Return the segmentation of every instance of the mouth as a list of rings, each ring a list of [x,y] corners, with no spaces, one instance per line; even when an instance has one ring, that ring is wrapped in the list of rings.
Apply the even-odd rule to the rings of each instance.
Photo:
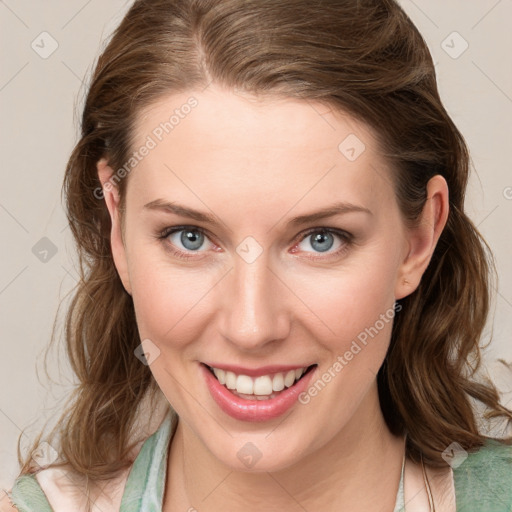
[[[249,400],[268,400],[277,397],[284,390],[290,388],[303,378],[318,365],[314,364],[282,372],[275,372],[255,377],[222,369],[209,366],[205,364],[206,368],[213,374],[220,384],[237,396]]]
[[[275,371],[255,376],[235,372],[201,363],[200,367],[211,395],[216,403],[224,412],[237,419],[247,421],[265,421],[281,415],[293,406],[297,401],[298,396],[306,389],[318,365],[314,364],[283,371]],[[256,373],[253,371],[245,373]]]

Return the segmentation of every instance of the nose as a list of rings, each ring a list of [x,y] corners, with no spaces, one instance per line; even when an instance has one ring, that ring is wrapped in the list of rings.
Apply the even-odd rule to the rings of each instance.
[[[241,258],[235,258],[233,267],[223,283],[219,298],[221,306],[220,317],[220,331],[224,338],[229,342],[237,346],[238,350],[255,352],[278,340],[286,339],[290,331],[290,293],[279,279],[277,272],[269,267],[269,262],[264,252],[255,262],[248,263]]]

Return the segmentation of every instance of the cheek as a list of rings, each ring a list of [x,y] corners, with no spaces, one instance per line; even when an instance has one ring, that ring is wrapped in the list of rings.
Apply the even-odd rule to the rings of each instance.
[[[354,254],[336,269],[308,269],[300,273],[293,270],[288,277],[296,293],[324,325],[324,331],[332,335],[344,345],[375,324],[383,314],[392,317],[395,300],[394,294],[398,265],[397,253],[392,244],[369,247],[364,251]],[[380,330],[386,331],[379,321]]]
[[[142,258],[137,258],[137,264],[132,267],[131,278],[134,304],[139,331],[142,338],[148,338],[162,341],[172,339],[174,348],[187,343],[192,335],[190,331],[198,328],[204,315],[204,305],[202,300],[214,284],[214,280],[210,280],[207,273],[174,268],[169,264],[160,262],[144,265]]]

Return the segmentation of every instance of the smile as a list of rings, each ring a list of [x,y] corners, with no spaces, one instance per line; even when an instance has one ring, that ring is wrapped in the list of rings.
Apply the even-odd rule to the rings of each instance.
[[[283,371],[275,371],[253,376],[207,365],[202,363],[200,367],[211,395],[216,403],[224,412],[237,419],[245,421],[265,421],[279,416],[288,410],[297,402],[298,395],[306,388],[317,366],[316,364]],[[256,370],[250,373],[261,373]]]
[[[280,372],[273,374],[263,375],[255,378],[242,374],[238,375],[233,372],[217,368],[210,368],[219,382],[238,396],[249,399],[268,399],[277,396],[277,393],[295,384],[308,369],[310,367],[304,367],[286,372]]]

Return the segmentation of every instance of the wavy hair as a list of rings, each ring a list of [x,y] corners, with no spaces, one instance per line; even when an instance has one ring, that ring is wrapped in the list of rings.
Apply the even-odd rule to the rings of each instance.
[[[492,280],[495,270],[490,249],[464,211],[464,201],[470,163],[466,142],[445,109],[439,96],[433,62],[424,39],[399,5],[394,0],[136,0],[99,56],[90,82],[81,119],[81,136],[68,161],[63,187],[68,219],[78,250],[81,278],[67,312],[65,327],[66,350],[78,383],[52,435],[59,434],[59,461],[93,482],[108,479],[132,463],[130,436],[136,417],[136,408],[147,393],[158,389],[149,369],[133,355],[140,342],[132,299],[123,287],[115,267],[110,246],[111,221],[103,198],[96,165],[104,157],[112,168],[121,168],[133,152],[132,139],[139,113],[166,95],[205,87],[213,81],[230,89],[321,102],[361,119],[378,134],[381,153],[391,163],[396,196],[404,220],[414,226],[426,201],[426,183],[436,174],[442,175],[449,185],[449,218],[417,291],[399,301],[402,307],[394,322],[389,350],[377,377],[382,411],[392,433],[408,433],[408,457],[435,467],[443,466],[442,451],[455,440],[469,452],[483,445],[487,437],[480,431],[473,400],[485,405],[487,418],[512,419],[512,412],[500,404],[498,392],[491,382],[476,379],[480,358],[480,340],[490,307]],[[29,457],[22,464],[22,474],[35,471]],[[127,179],[121,179],[117,185],[123,202]]]

